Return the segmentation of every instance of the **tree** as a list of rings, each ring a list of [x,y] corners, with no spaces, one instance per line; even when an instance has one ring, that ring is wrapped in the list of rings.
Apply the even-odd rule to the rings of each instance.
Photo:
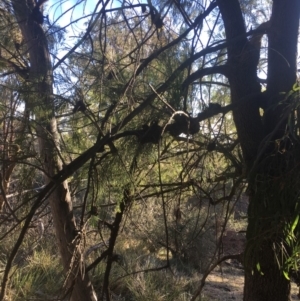
[[[58,45],[56,33],[63,30],[51,24],[44,25],[33,15],[35,2],[19,0],[6,3],[0,8],[5,14],[3,30],[7,38],[1,45],[1,58],[4,82],[9,75],[16,80],[20,96],[26,108],[18,140],[26,138],[26,128],[30,123],[32,144],[36,144],[34,136],[38,137],[38,157],[27,159],[41,164],[46,186],[36,195],[28,213],[24,217],[15,206],[9,210],[16,215],[16,225],[23,219],[25,223],[11,252],[4,274],[0,299],[4,298],[11,266],[33,217],[44,199],[49,199],[58,244],[67,279],[67,294],[74,289],[71,300],[96,300],[96,295],[89,278],[89,272],[105,261],[101,297],[111,301],[110,279],[114,264],[118,260],[115,251],[124,219],[137,199],[150,200],[154,196],[160,196],[165,239],[161,244],[175,256],[183,256],[187,250],[178,243],[182,204],[181,195],[190,192],[202,194],[214,205],[232,199],[242,184],[247,186],[250,202],[248,214],[247,244],[242,260],[245,270],[244,301],[273,300],[290,300],[290,275],[297,275],[297,255],[299,251],[299,170],[298,87],[296,83],[298,38],[300,7],[299,0],[275,0],[267,2],[271,15],[257,1],[227,0],[203,1],[147,1],[147,4],[123,3],[121,7],[108,7],[109,1],[100,1],[91,15],[86,31],[80,34],[76,43],[61,59],[51,55],[50,47]],[[111,206],[111,202],[101,203],[99,197],[115,199],[116,212],[110,212],[112,223],[101,217],[99,222],[108,229],[106,249],[88,265],[80,247],[83,243],[85,227],[101,207],[103,217],[105,206]],[[22,163],[20,155],[12,155],[5,149],[4,161],[13,163],[3,170],[0,202],[9,207],[6,196],[16,163]],[[79,204],[81,211],[74,215],[75,194],[71,198],[69,186],[81,188],[80,176],[86,178],[85,194]],[[167,196],[172,192],[176,201],[173,217],[175,221],[174,242],[170,231]],[[224,162],[212,180],[209,171],[202,168],[218,156]],[[229,119],[224,115],[232,113],[237,134],[228,130]],[[268,73],[264,81],[257,76],[258,69]],[[191,300],[196,300],[204,284],[205,278]],[[218,194],[217,188],[229,186],[222,196]],[[167,264],[157,269],[168,268],[171,262],[167,254]],[[263,50],[262,44],[268,49],[266,56],[262,58]],[[58,92],[54,95],[53,84],[55,78]],[[257,9],[260,14],[253,14],[251,10]],[[10,114],[15,117],[16,111],[11,109]],[[73,132],[63,133],[69,127]],[[173,173],[168,172],[171,162]],[[57,121],[62,121],[63,125],[57,126]]]
[[[296,173],[290,178],[286,175],[297,161],[297,155],[293,153],[291,161],[276,147],[276,141],[283,139],[290,132],[287,113],[292,114],[291,101],[287,96],[279,95],[283,92],[289,93],[296,81],[296,59],[300,9],[299,2],[289,3],[282,1],[273,1],[272,13],[268,30],[268,64],[267,83],[263,107],[265,112],[262,119],[259,112],[259,99],[262,95],[260,86],[257,80],[257,56],[255,46],[244,37],[228,46],[228,60],[227,65],[233,72],[228,75],[231,91],[231,101],[238,104],[238,108],[232,111],[245,160],[249,182],[250,199],[249,216],[249,223],[247,233],[247,246],[245,256],[245,293],[244,300],[289,300],[289,282],[276,262],[276,256],[289,257],[294,250],[290,250],[286,243],[285,230],[286,224],[291,223],[297,207],[297,194],[288,183],[282,183],[278,191],[279,182],[297,178]],[[226,36],[229,41],[240,36],[245,36],[244,22],[238,1],[230,1],[230,5],[224,1],[217,1],[223,19],[226,32]],[[252,94],[257,95],[248,101],[242,99]],[[260,268],[255,268],[254,264],[260,264]],[[297,148],[297,143],[293,146]]]
[[[68,184],[65,180],[54,180],[53,176],[58,171],[62,170],[62,163],[60,157],[60,149],[56,121],[54,114],[54,109],[52,81],[52,69],[47,40],[44,31],[38,22],[33,18],[34,6],[34,2],[27,3],[26,1],[12,1],[12,6],[20,28],[21,33],[29,55],[29,59],[30,67],[27,75],[27,79],[31,84],[29,93],[26,104],[29,111],[36,116],[38,124],[36,128],[36,133],[39,138],[39,150],[45,178],[45,183],[53,188],[51,195],[49,199],[53,216],[57,239],[64,268],[70,273],[67,280],[69,290],[74,287],[72,295],[72,300],[97,300],[94,293],[87,273],[82,277],[78,271],[80,268],[80,255],[77,251],[76,242],[78,235],[76,231],[76,225],[72,209],[72,204]],[[2,287],[0,298],[4,299],[9,269],[13,259],[16,254],[17,248],[11,253],[11,258],[3,278]],[[37,201],[27,219],[27,225],[23,228],[24,232],[28,226],[33,213],[37,208],[38,203]],[[37,107],[34,103],[34,99],[41,99]],[[39,42],[35,43],[36,37]]]

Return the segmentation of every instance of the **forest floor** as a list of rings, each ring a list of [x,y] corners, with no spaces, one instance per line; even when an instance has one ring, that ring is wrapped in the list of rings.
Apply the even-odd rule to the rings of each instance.
[[[243,301],[244,272],[242,267],[237,264],[226,263],[221,267],[216,268],[208,277],[205,284],[203,291],[204,300],[215,301],[227,301],[232,300]],[[292,283],[292,293],[291,300],[295,301],[299,299],[297,295],[299,293],[299,289],[295,283]]]

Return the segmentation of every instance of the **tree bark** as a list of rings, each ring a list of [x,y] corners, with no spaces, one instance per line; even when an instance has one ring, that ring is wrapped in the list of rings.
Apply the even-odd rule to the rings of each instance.
[[[52,68],[48,46],[47,39],[42,27],[31,18],[31,11],[34,6],[33,1],[19,0],[12,1],[14,12],[22,33],[24,39],[24,43],[28,48],[30,63],[29,83],[32,92],[27,96],[28,108],[35,114],[37,127],[36,130],[39,142],[39,151],[40,157],[45,173],[45,183],[51,182],[54,175],[63,168],[60,158],[59,138],[56,121],[54,113],[54,106],[52,85],[53,81]],[[77,248],[80,242],[73,212],[72,203],[67,181],[65,181],[55,189],[49,198],[58,245],[60,251],[62,263],[67,276],[66,277],[67,288],[71,295],[71,301],[96,301],[97,298],[89,278],[88,274],[84,273],[84,267],[82,267],[80,248]]]
[[[229,41],[227,66],[229,70],[228,77],[230,83],[231,97],[231,102],[238,105],[233,111],[233,116],[239,138],[241,142],[241,146],[245,160],[249,167],[255,159],[259,145],[263,137],[263,126],[259,110],[259,103],[257,100],[260,95],[261,89],[257,79],[257,70],[256,53],[252,46],[246,37],[246,33],[244,21],[238,0],[217,0],[222,16],[225,28],[227,41]],[[229,42],[244,35],[244,38],[237,39],[235,43]],[[253,99],[249,100],[249,95],[253,95]],[[241,103],[242,99],[246,100]]]
[[[285,262],[277,262],[284,252],[290,253],[288,246],[284,244],[284,227],[293,217],[299,185],[293,185],[300,177],[300,173],[293,168],[299,164],[297,149],[288,155],[277,152],[275,140],[283,137],[285,133],[287,124],[287,116],[284,120],[284,113],[288,105],[279,105],[279,101],[283,100],[282,92],[289,92],[296,81],[296,70],[297,44],[299,24],[300,0],[274,0],[268,35],[269,40],[268,63],[267,96],[266,102],[267,106],[262,119],[259,113],[259,101],[262,97],[261,90],[257,77],[258,49],[245,37],[240,39],[234,44],[229,44],[228,51],[228,65],[231,72],[228,76],[231,92],[231,101],[238,105],[233,114],[248,173],[250,200],[248,215],[247,243],[244,260],[245,272],[244,301],[290,301],[290,281],[285,278],[281,266]],[[238,0],[217,0],[223,20],[228,41],[246,33],[243,19]],[[242,99],[252,94],[257,95],[253,100],[241,103]]]
[[[282,265],[285,261],[277,263],[278,258],[286,252],[289,257],[290,250],[284,243],[284,228],[294,215],[297,202],[297,197],[299,186],[297,182],[300,172],[294,168],[299,164],[299,145],[294,145],[295,150],[287,154],[276,151],[276,139],[280,139],[285,135],[287,127],[287,116],[283,115],[289,103],[278,104],[286,98],[281,92],[289,92],[296,81],[296,67],[298,34],[299,26],[300,2],[296,0],[290,1],[274,0],[272,9],[271,24],[268,34],[269,47],[268,51],[267,108],[264,115],[264,132],[266,136],[271,133],[270,140],[265,142],[270,145],[261,157],[258,169],[248,183],[253,187],[253,194],[250,198],[250,203],[248,215],[249,221],[247,232],[246,266],[244,296],[244,301],[265,300],[286,301],[290,300],[290,282],[283,276]],[[261,273],[252,267],[260,262]],[[247,255],[252,256],[251,260],[247,260]],[[278,248],[281,243],[285,249]]]

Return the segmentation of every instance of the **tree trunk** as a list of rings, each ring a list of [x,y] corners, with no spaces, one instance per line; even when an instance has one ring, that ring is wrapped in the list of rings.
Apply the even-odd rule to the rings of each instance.
[[[275,301],[273,300],[280,301],[278,300],[286,301],[290,300],[290,281],[287,280],[279,269],[278,264],[275,260],[274,256],[274,251],[270,241],[270,244],[262,246],[263,248],[263,252],[261,252],[260,260],[259,261],[261,270],[259,272],[255,267],[251,270],[246,268],[245,274],[244,301]]]
[[[249,222],[247,232],[247,244],[244,261],[245,271],[244,301],[290,301],[290,282],[283,274],[283,266],[286,262],[282,258],[288,258],[291,251],[285,240],[285,228],[298,213],[294,212],[296,207],[300,175],[299,170],[295,170],[295,166],[299,166],[300,159],[298,155],[299,147],[295,144],[292,152],[280,153],[276,147],[276,139],[282,138],[286,132],[287,124],[287,118],[284,114],[289,104],[279,104],[284,98],[281,92],[289,92],[296,81],[296,70],[297,44],[299,24],[300,0],[273,0],[273,6],[268,35],[269,50],[268,55],[268,68],[267,91],[262,97],[256,74],[259,55],[253,41],[257,42],[257,39],[247,39],[244,23],[238,0],[216,0],[223,18],[228,44],[228,65],[231,72],[228,77],[230,83],[232,103],[238,104],[233,113],[234,119],[245,160],[249,183],[250,201],[248,213]],[[267,106],[262,119],[259,113],[259,100],[265,97]],[[243,101],[250,95],[254,95],[251,101]]]
[[[24,44],[27,45],[30,59],[30,68],[29,79],[31,91],[30,95],[26,95],[29,109],[35,114],[37,127],[36,131],[39,138],[39,149],[40,157],[45,173],[45,179],[46,183],[51,182],[54,174],[62,169],[62,164],[60,158],[59,138],[56,121],[54,113],[54,108],[52,84],[52,69],[48,47],[47,39],[41,26],[32,19],[31,14],[31,10],[34,6],[33,1],[19,0],[12,1],[14,12],[20,27],[24,40]],[[78,246],[80,242],[73,213],[71,197],[69,191],[68,184],[65,180],[62,184],[58,185],[49,197],[49,201],[51,208],[58,246],[61,254],[62,263],[67,276],[66,275],[67,290],[72,294],[71,301],[96,301],[97,298],[88,276],[84,271],[82,259],[82,255]]]
[[[254,174],[250,175],[250,186],[253,194],[250,198],[249,215],[249,223],[247,232],[246,267],[244,297],[245,301],[256,301],[265,300],[286,301],[290,300],[290,282],[284,277],[282,269],[285,262],[277,259],[289,256],[291,251],[285,243],[285,228],[288,223],[292,223],[294,218],[300,212],[295,212],[297,207],[300,172],[294,167],[299,165],[299,146],[294,143],[293,150],[286,153],[276,149],[276,139],[281,139],[287,132],[287,116],[283,116],[289,104],[277,104],[286,96],[281,96],[283,92],[289,92],[296,81],[296,69],[297,49],[300,9],[300,2],[296,0],[291,1],[279,0],[274,0],[271,19],[271,25],[268,35],[269,49],[268,54],[267,107],[274,107],[264,112],[264,129],[265,135],[270,135],[270,141],[264,142],[270,145],[261,156],[257,163]],[[260,263],[261,272],[257,271],[253,266]],[[252,256],[252,260],[247,260],[247,256]]]

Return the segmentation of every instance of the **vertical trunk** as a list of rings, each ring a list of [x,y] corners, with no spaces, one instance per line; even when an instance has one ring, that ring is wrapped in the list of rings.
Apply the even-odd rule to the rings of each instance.
[[[286,301],[290,300],[290,282],[284,277],[282,272],[278,268],[278,264],[275,260],[274,255],[274,250],[272,247],[272,243],[268,241],[268,244],[262,246],[263,250],[264,250],[261,254],[259,261],[256,263],[261,263],[264,261],[260,266],[261,270],[259,272],[254,266],[253,270],[246,269],[245,274],[244,301]]]
[[[36,131],[39,138],[39,147],[40,159],[43,165],[45,172],[45,181],[50,182],[55,173],[62,169],[59,153],[59,138],[54,111],[52,84],[52,70],[47,40],[42,27],[31,18],[31,10],[33,6],[33,1],[19,0],[12,1],[15,14],[18,21],[24,40],[26,46],[27,44],[30,60],[30,82],[32,86],[32,92],[28,97],[28,108],[35,114],[37,127]],[[51,207],[58,245],[61,255],[63,265],[67,275],[67,282],[69,291],[72,291],[71,301],[77,301],[88,300],[93,301],[97,300],[96,296],[88,276],[84,271],[81,260],[82,255],[79,250],[78,245],[80,239],[77,235],[75,219],[74,218],[71,199],[67,182],[65,181],[55,189],[49,198],[49,202]]]
[[[247,244],[244,258],[245,274],[244,301],[286,301],[290,300],[290,283],[283,273],[283,268],[290,251],[285,239],[287,233],[286,231],[288,223],[293,219],[292,211],[294,210],[297,199],[295,192],[299,176],[297,170],[293,167],[298,165],[299,156],[295,154],[300,150],[298,149],[292,152],[282,153],[276,153],[271,156],[267,155],[260,162],[253,177],[252,183],[248,183],[252,188],[252,193],[248,210]]]
[[[216,0],[220,9],[224,23],[226,34],[226,38],[230,41],[238,37],[242,37],[234,42],[230,42],[228,48],[228,59],[227,63],[229,71],[228,78],[230,83],[231,95],[231,99],[232,103],[237,104],[237,108],[233,110],[233,115],[245,160],[249,167],[254,160],[257,153],[258,147],[262,139],[263,129],[262,121],[259,112],[259,102],[255,100],[259,95],[261,89],[257,79],[257,63],[256,59],[258,50],[253,47],[246,37],[246,32],[241,10],[238,0]],[[253,99],[248,98],[253,94]]]
[[[299,165],[299,147],[297,142],[287,153],[278,151],[275,140],[283,138],[286,134],[287,128],[287,117],[283,115],[288,105],[287,101],[278,104],[285,99],[281,92],[289,92],[296,81],[296,65],[300,7],[300,2],[296,0],[289,1],[281,0],[274,0],[271,19],[271,26],[268,33],[269,50],[268,55],[267,104],[271,109],[265,111],[264,118],[264,131],[266,135],[272,133],[270,138],[267,142],[270,146],[266,152],[262,155],[255,173],[251,179],[252,193],[248,214],[249,222],[247,232],[246,266],[244,296],[244,301],[258,301],[262,300],[283,301],[290,301],[290,283],[283,275],[282,267],[285,263],[284,259],[291,255],[291,250],[287,244],[285,238],[286,234],[285,230],[299,212],[296,211],[298,200],[300,172],[294,167]],[[260,264],[261,273],[253,266]]]
[[[283,271],[288,271],[287,264],[287,260],[292,255],[294,242],[292,244],[289,238],[299,232],[299,226],[294,223],[299,213],[299,191],[300,177],[299,168],[300,160],[299,145],[294,145],[291,149],[285,152],[275,152],[271,155],[267,155],[261,161],[256,169],[255,178],[252,183],[253,193],[250,198],[250,202],[248,213],[247,246],[245,252],[245,278],[244,301],[265,300],[285,301],[290,300],[290,283],[284,275]]]
[[[283,137],[286,130],[286,120],[282,120],[286,105],[279,104],[281,92],[288,92],[296,80],[296,57],[299,20],[300,0],[273,0],[273,7],[270,28],[268,29],[269,39],[267,95],[268,95],[267,105],[273,108],[266,110],[262,121],[259,112],[259,104],[254,97],[252,101],[242,102],[243,98],[254,93],[260,97],[260,87],[257,80],[257,66],[259,54],[252,41],[257,42],[255,38],[251,39],[242,38],[228,47],[228,66],[232,72],[228,76],[230,83],[232,103],[238,104],[238,108],[233,111],[234,119],[245,160],[248,172],[249,186],[251,194],[248,214],[249,218],[249,223],[247,231],[247,245],[245,253],[245,276],[244,301],[288,301],[290,297],[290,283],[284,276],[280,265],[284,264],[283,255],[289,256],[289,246],[285,244],[285,227],[295,216],[295,206],[297,202],[299,172],[294,167],[299,165],[299,160],[296,149],[286,154],[279,153],[274,140]],[[229,41],[246,33],[238,0],[217,0],[223,19],[226,32],[226,36]],[[264,138],[274,130],[271,141],[265,142],[270,146],[264,150],[260,145]]]

